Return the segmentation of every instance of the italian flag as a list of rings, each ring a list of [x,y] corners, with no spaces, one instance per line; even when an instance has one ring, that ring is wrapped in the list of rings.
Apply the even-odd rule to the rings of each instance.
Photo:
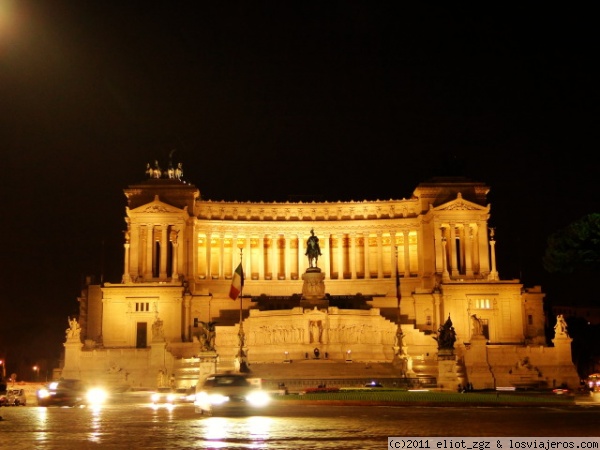
[[[244,284],[244,278],[242,266],[241,261],[233,275],[232,281],[230,289],[229,296],[232,300],[236,300],[240,293]]]

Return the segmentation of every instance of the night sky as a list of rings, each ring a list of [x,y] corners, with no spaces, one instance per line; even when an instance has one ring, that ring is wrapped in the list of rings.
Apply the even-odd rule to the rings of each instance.
[[[284,201],[293,196],[326,200],[400,199],[410,197],[417,184],[437,175],[461,175],[490,184],[491,225],[496,227],[498,269],[502,279],[520,278],[527,286],[542,285],[550,301],[563,304],[591,294],[585,289],[576,295],[566,279],[546,274],[541,263],[548,235],[588,213],[600,212],[598,189],[599,165],[596,161],[599,85],[597,23],[593,12],[564,4],[553,10],[550,6],[483,9],[449,6],[408,7],[402,2],[349,1],[185,2],[0,0],[0,197],[2,201],[0,267],[0,355],[21,378],[29,378],[28,368],[43,361],[53,365],[62,347],[68,316],[78,314],[77,297],[86,274],[115,283],[121,281],[125,200],[122,189],[144,179],[145,164],[157,159],[164,167],[172,150],[174,162],[183,162],[184,179],[198,187],[204,199]]]

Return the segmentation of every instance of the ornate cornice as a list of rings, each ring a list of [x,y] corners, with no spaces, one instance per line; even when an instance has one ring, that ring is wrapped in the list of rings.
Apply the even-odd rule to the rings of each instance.
[[[388,219],[416,217],[419,213],[419,203],[417,199],[404,200],[345,202],[318,202],[307,203],[299,202],[295,203],[289,202],[281,203],[275,202],[267,203],[212,201],[196,201],[195,213],[198,219],[242,221],[303,221],[307,220],[320,221]]]

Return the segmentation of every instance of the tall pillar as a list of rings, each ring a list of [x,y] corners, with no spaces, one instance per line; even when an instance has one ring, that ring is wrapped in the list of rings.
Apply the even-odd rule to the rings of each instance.
[[[396,234],[395,230],[390,230],[390,256],[391,278],[396,279],[398,271],[398,258],[397,249]]]
[[[496,269],[496,265],[495,246],[496,242],[494,239],[494,233],[493,228],[490,235],[490,243],[489,241],[490,246],[491,258],[491,271],[489,276],[489,280],[499,280],[499,275]]]
[[[378,276],[377,274],[378,279],[382,279],[383,277],[383,252],[382,233],[378,231],[377,236],[377,262]]]
[[[444,281],[449,281],[450,279],[450,275],[447,266],[447,258],[446,254],[447,246],[447,241],[445,235],[442,239],[442,265],[443,263],[442,272],[442,276]]]
[[[469,224],[465,224],[465,272],[466,276],[473,276],[473,230]]]
[[[456,229],[455,224],[450,224],[450,240],[449,245],[447,250],[450,252],[450,258],[451,264],[450,271],[454,277],[459,275],[458,264],[456,246]]]
[[[154,232],[152,224],[147,224],[146,227],[147,232],[146,235],[146,261],[145,274],[144,276],[145,280],[151,280],[153,277],[153,253],[154,235],[153,237]]]
[[[351,275],[351,279],[355,279],[357,278],[356,263],[356,233],[352,233],[350,236],[351,243],[350,241],[351,248],[350,251],[350,261]]]
[[[250,279],[251,279],[253,268],[252,262],[252,258],[251,239],[249,235],[246,235],[244,239],[245,239],[244,244],[244,252],[246,256],[245,261],[245,267],[244,269]]]
[[[344,235],[345,234],[341,233],[338,236],[337,257],[338,273],[338,279],[342,280],[344,277]]]
[[[445,250],[443,252],[443,248],[445,245],[445,238],[444,240],[445,229],[442,227],[436,227],[434,231],[435,237],[435,273],[438,274],[444,273],[443,272],[445,265],[443,261]],[[421,254],[421,252],[418,253]]]
[[[271,267],[272,279],[275,280],[277,279],[279,271],[278,250],[278,234],[272,232],[271,237],[271,242],[270,253]]]
[[[132,228],[131,232],[130,247],[130,253],[129,266],[128,271],[133,281],[137,280],[139,276],[143,276],[143,272],[141,270],[140,265],[143,261],[141,259],[142,253],[142,243],[140,240],[140,224],[135,224]]]
[[[322,250],[324,263],[324,267],[323,267],[325,274],[326,279],[331,279],[331,248],[330,241],[331,236],[328,234],[322,240],[324,243],[324,250]]]
[[[368,232],[364,232],[364,257],[365,275],[365,279],[369,279],[371,278],[370,267],[370,249],[369,234]]]
[[[129,269],[130,263],[129,265],[130,257],[130,245],[127,241],[124,245],[125,252],[124,263],[124,270],[122,278],[122,282],[125,283],[129,283],[131,280]]]
[[[478,244],[479,255],[480,269],[480,273],[484,274],[488,274],[490,270],[490,261],[488,248],[487,225],[485,221],[480,221],[478,228],[478,238],[479,246]]]
[[[411,272],[410,261],[410,230],[404,230],[404,250],[403,254],[404,260],[404,277],[406,278],[410,277]]]
[[[231,274],[231,278],[233,278],[233,274],[235,270],[240,262],[239,255],[240,257],[240,250],[238,247],[238,236],[235,232],[232,237],[231,244],[231,251],[230,260],[231,268],[231,272],[227,272]]]
[[[283,235],[285,245],[284,248],[284,275],[286,280],[291,280],[291,242],[291,234],[285,234]]]
[[[297,254],[298,262],[298,273],[300,279],[301,275],[306,271],[307,266],[306,261],[306,257],[305,252],[306,244],[303,239],[300,231],[297,235],[297,240],[298,250]]]
[[[161,227],[160,251],[159,276],[159,280],[166,280],[167,276],[166,269],[167,264],[168,244],[168,224],[162,224]]]
[[[258,241],[258,258],[259,266],[258,270],[259,274],[259,279],[264,281],[265,277],[265,234],[259,236]]]
[[[220,233],[219,237],[220,241],[219,249],[218,274],[219,279],[224,279],[225,275],[224,269],[225,251],[225,238],[224,233]]]
[[[198,235],[195,226],[186,230],[188,234],[185,237],[183,252],[183,269],[186,277],[192,277],[194,280],[199,274],[199,258]]]
[[[211,268],[212,263],[211,259],[212,253],[212,234],[213,233],[209,232],[206,235],[206,278],[211,280],[212,276],[212,266]]]
[[[173,251],[172,258],[172,280],[175,281],[179,279],[178,268],[178,245],[177,238],[175,238],[172,242]]]

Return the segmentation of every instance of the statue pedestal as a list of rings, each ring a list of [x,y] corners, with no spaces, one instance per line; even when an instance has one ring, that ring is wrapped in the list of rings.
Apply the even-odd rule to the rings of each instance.
[[[467,379],[474,389],[491,389],[495,388],[495,381],[489,366],[487,359],[487,339],[482,335],[476,335],[471,338],[470,346],[467,349],[465,353],[465,363],[468,368],[467,373]]]
[[[217,372],[217,360],[218,356],[215,351],[206,351],[198,353],[199,361],[199,367],[198,386],[204,381],[206,377]]]
[[[313,268],[309,268],[302,276],[303,282],[302,292],[303,296],[300,302],[300,306],[304,308],[327,308],[329,305],[329,301],[325,297],[325,287],[324,280],[325,276],[317,266]]]
[[[459,384],[464,385],[465,381],[463,376],[461,376],[461,367],[458,365],[456,356],[453,349],[440,349],[438,352],[438,371],[437,384],[440,388],[452,390],[456,390]]]

